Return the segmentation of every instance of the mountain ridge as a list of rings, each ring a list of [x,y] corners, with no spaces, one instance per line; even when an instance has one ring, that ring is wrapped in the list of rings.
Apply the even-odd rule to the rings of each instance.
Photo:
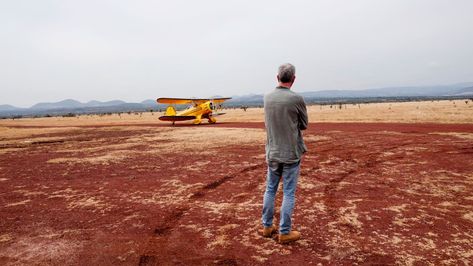
[[[473,96],[473,82],[466,82],[447,85],[391,87],[367,89],[361,90],[332,90],[310,91],[295,91],[299,94],[304,97],[307,102],[318,102],[330,99],[346,99],[346,100],[358,98],[385,98],[408,97],[450,97]],[[166,107],[165,105],[159,104],[154,99],[147,99],[137,103],[131,103],[120,100],[102,101],[93,100],[83,103],[73,99],[66,99],[58,102],[44,102],[38,103],[28,108],[20,108],[7,104],[0,105],[0,115],[6,116],[19,115],[23,115],[44,114],[50,112],[55,113],[80,112],[84,113],[103,112],[138,111],[143,111],[153,109],[158,110]],[[231,106],[246,105],[258,105],[262,104],[264,94],[232,95],[232,99],[226,102]]]

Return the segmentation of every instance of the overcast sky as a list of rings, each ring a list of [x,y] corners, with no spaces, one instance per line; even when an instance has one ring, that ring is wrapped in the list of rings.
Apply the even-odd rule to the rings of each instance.
[[[473,81],[473,0],[397,0],[255,1],[210,1],[206,0],[192,1],[99,1],[1,0],[0,5],[0,104],[10,104],[21,107],[28,107],[38,102],[49,102],[72,98],[80,101],[121,99],[127,101],[139,101],[161,97],[206,97],[216,95],[226,96],[265,92],[275,87],[277,67],[284,62],[292,62],[296,67],[295,91],[310,91],[330,89],[358,89],[412,85],[437,85],[469,81]]]

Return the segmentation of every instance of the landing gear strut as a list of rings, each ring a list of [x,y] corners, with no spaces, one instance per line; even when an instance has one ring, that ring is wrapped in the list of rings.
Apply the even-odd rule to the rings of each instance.
[[[214,117],[210,116],[208,119],[208,121],[211,125],[212,124],[216,123],[216,119]]]
[[[195,118],[197,119],[195,119],[193,124],[197,125],[200,124],[201,124],[201,115],[200,115]]]

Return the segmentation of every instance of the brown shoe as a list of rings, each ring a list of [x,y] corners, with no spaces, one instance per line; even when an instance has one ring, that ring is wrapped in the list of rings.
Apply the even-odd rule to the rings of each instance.
[[[296,231],[291,231],[290,233],[286,234],[279,234],[278,242],[282,244],[283,244],[299,240],[301,237],[301,236],[300,232]]]
[[[274,225],[270,226],[272,227],[265,227],[262,229],[258,230],[260,235],[262,235],[264,237],[271,237],[272,235],[273,234],[277,232],[277,227]]]

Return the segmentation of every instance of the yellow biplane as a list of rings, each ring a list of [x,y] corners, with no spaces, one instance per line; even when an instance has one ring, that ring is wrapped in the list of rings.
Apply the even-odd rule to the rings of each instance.
[[[214,116],[225,114],[223,113],[217,113],[218,109],[220,109],[223,102],[232,98],[227,97],[227,98],[196,99],[174,98],[158,98],[156,102],[164,104],[170,104],[166,109],[164,116],[159,117],[159,120],[164,121],[169,121],[174,124],[177,120],[178,121],[194,120],[193,124],[200,124],[202,119],[208,119],[208,122],[212,124],[217,122]],[[188,108],[180,112],[176,112],[174,105],[176,104],[191,104]]]

